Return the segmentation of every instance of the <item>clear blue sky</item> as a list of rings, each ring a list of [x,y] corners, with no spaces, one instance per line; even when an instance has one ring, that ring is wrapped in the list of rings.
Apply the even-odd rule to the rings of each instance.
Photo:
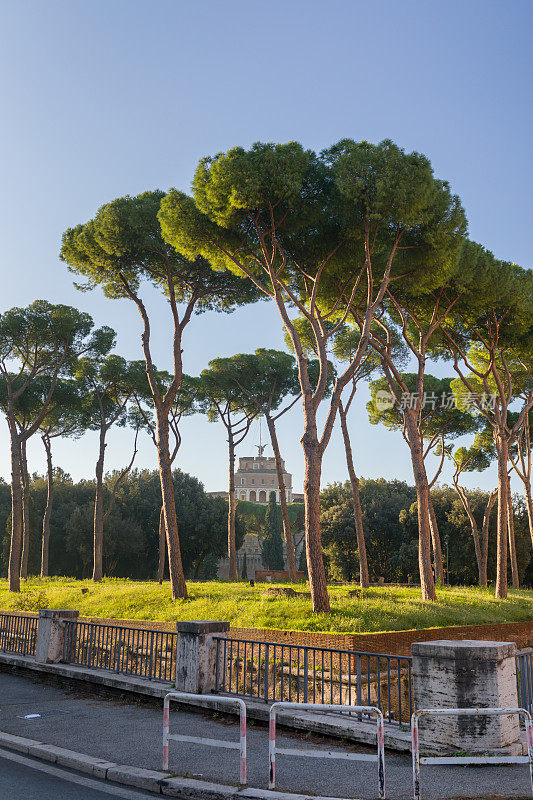
[[[140,358],[140,327],[136,312],[127,301],[106,301],[99,291],[83,295],[73,288],[72,278],[58,258],[61,233],[67,227],[89,218],[104,201],[150,188],[188,187],[198,158],[238,144],[246,146],[257,140],[296,141],[319,150],[344,137],[377,141],[389,137],[408,150],[416,149],[430,156],[437,176],[448,179],[467,209],[471,236],[501,256],[527,266],[532,262],[531,222],[533,215],[531,140],[533,127],[531,45],[533,2],[381,0],[371,3],[352,0],[151,0],[4,1],[0,2],[0,175],[1,309],[27,304],[38,297],[77,306],[92,313],[97,324],[110,324],[118,330],[118,351],[130,358]],[[191,374],[200,371],[212,357],[282,344],[281,326],[274,312],[266,304],[228,317],[210,316],[194,320],[185,337],[185,367]],[[352,417],[354,448],[361,476],[412,479],[407,449],[400,437],[370,426],[366,420],[364,389]],[[196,418],[186,424],[178,465],[203,480],[207,489],[226,488],[225,438],[221,429]],[[79,443],[57,443],[54,460],[76,478],[93,476],[97,439],[89,434]],[[279,427],[283,450],[297,490],[303,481],[299,409]],[[170,329],[164,304],[152,295],[149,299],[158,319],[153,342],[158,365],[168,365]],[[323,482],[346,479],[341,438],[335,435],[324,462]],[[129,460],[130,434],[120,431],[110,436],[106,467],[119,467]],[[0,474],[9,479],[7,426],[0,420]],[[29,448],[32,470],[44,469],[39,438]],[[138,465],[156,466],[152,444],[143,441]],[[493,486],[493,473],[473,477],[471,485]],[[259,440],[256,429],[239,452],[245,454]]]

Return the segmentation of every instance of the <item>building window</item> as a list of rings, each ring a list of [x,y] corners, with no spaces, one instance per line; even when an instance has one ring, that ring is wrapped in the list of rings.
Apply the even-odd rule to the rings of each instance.
[[[265,479],[261,479],[261,483],[264,484],[265,483]]]
[[[256,471],[259,468],[259,464],[255,463],[254,463],[253,467]]]
[[[251,483],[252,485],[255,484],[255,479],[251,479]]]

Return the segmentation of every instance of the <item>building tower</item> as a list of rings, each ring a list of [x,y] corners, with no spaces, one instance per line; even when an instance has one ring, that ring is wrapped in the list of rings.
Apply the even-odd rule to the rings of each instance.
[[[259,448],[260,455],[239,458],[239,467],[235,474],[235,495],[237,499],[263,504],[268,503],[270,493],[275,491],[277,503],[281,501],[275,461],[275,457],[266,457],[262,455],[263,448]],[[287,503],[293,503],[292,488],[292,475],[285,470],[285,464],[282,460],[283,477]]]

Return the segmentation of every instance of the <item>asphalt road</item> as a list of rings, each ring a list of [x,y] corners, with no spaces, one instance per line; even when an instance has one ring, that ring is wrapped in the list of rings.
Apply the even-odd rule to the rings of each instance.
[[[14,753],[0,749],[0,798],[7,800],[50,800],[106,800],[153,800],[154,795],[140,792],[102,782],[74,772],[66,770]]]
[[[106,698],[74,688],[66,690],[31,679],[0,672],[0,730],[119,763],[161,770],[162,711],[160,707],[143,702]],[[278,756],[276,766],[277,777],[276,788],[285,791],[343,797],[375,798],[377,794],[376,766],[372,763],[288,756]],[[527,766],[507,767],[422,767],[422,786],[424,800],[489,796],[531,797],[531,788]],[[173,773],[231,784],[238,782],[238,757],[236,751],[170,741],[170,769]],[[171,711],[170,731],[192,736],[238,740],[238,725],[233,721],[185,711]],[[265,726],[250,724],[248,730],[248,782],[251,787],[268,788],[268,732]],[[412,796],[411,757],[386,751],[387,797],[393,800],[410,800]],[[345,750],[370,753],[376,750],[316,737],[279,731],[279,746],[288,748]],[[45,785],[45,774],[27,780]],[[0,792],[0,799],[18,796]],[[33,796],[22,792],[20,796],[27,800]],[[47,795],[38,794],[39,800],[43,800]],[[81,798],[92,796],[81,792]],[[72,792],[72,786],[64,789]]]

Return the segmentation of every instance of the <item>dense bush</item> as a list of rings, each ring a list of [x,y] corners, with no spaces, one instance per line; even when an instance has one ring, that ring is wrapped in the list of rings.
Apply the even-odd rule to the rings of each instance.
[[[157,471],[135,470],[119,487],[114,505],[104,527],[104,573],[118,577],[155,578],[158,557],[159,517],[161,505],[160,483]],[[227,501],[209,496],[196,478],[175,469],[173,476],[184,573],[189,577],[213,577],[216,571],[216,562],[227,553]],[[83,480],[76,483],[60,469],[55,474],[54,498],[51,520],[50,557],[50,574],[81,578],[90,576],[92,569],[93,547],[94,481]],[[34,475],[31,486],[31,529],[29,574],[39,574],[42,518],[46,500],[46,482],[42,477]],[[9,486],[0,482],[0,526],[6,533],[3,542],[1,564],[2,575],[7,575],[7,559],[9,551],[10,503]],[[236,529],[238,547],[243,543],[244,526],[238,517]],[[110,497],[115,475],[108,475],[106,479],[106,507]]]
[[[376,578],[381,575],[388,581],[406,582],[410,576],[414,582],[418,582],[418,521],[415,489],[400,481],[363,480],[360,485],[360,499],[370,573]],[[351,487],[348,482],[331,484],[321,493],[322,513],[322,540],[330,579],[354,580],[358,572],[358,566]],[[475,586],[478,578],[474,546],[468,519],[454,489],[444,486],[433,490],[431,494],[437,520],[444,558],[446,563],[446,540],[448,545],[450,583]],[[520,579],[527,584],[532,584],[531,548],[526,507],[521,497],[515,496],[513,500],[517,557]],[[492,512],[489,534],[488,578],[494,581],[496,569],[496,505]],[[474,516],[480,529],[489,493],[476,490],[468,493]]]

